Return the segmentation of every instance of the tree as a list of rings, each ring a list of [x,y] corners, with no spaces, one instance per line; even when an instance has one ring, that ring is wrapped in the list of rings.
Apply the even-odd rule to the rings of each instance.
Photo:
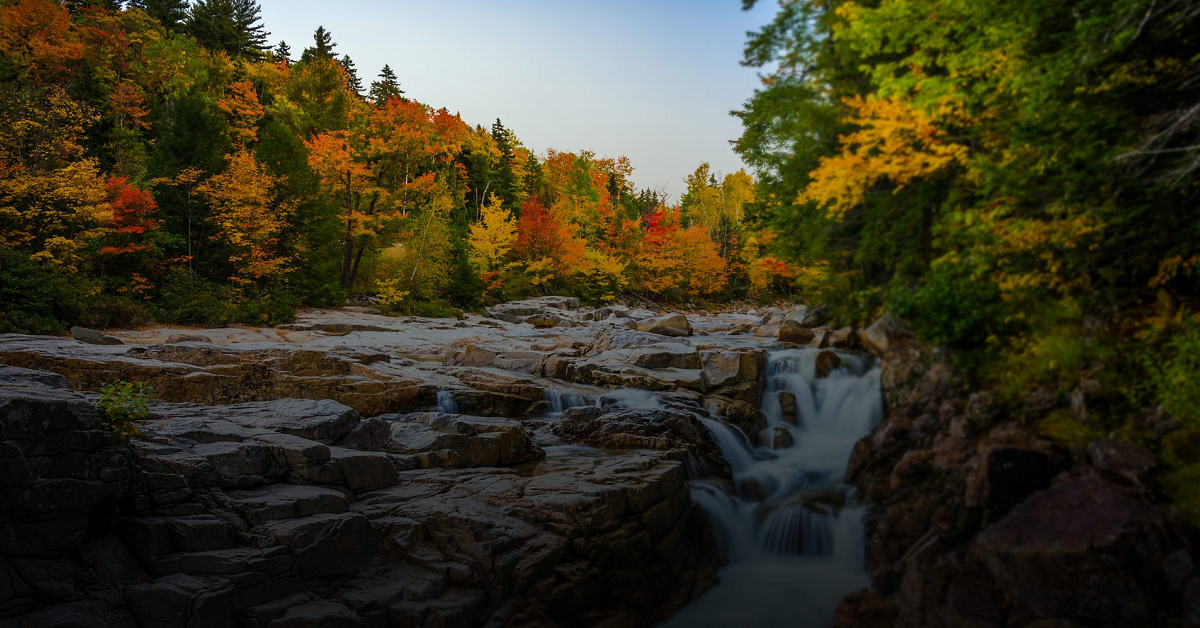
[[[485,274],[499,270],[517,238],[517,224],[510,211],[504,208],[499,198],[493,193],[482,207],[480,220],[470,226],[469,240],[472,259]]]
[[[149,251],[155,246],[150,234],[161,226],[161,222],[156,218],[158,207],[150,193],[130,185],[128,177],[110,177],[105,187],[106,199],[111,209],[111,217],[105,239],[106,243],[99,251],[100,256],[128,256]]]
[[[372,82],[369,95],[370,99],[378,106],[382,105],[388,100],[392,98],[400,98],[405,93],[400,88],[397,77],[389,65],[385,65],[379,75],[379,80]]]
[[[106,197],[104,180],[100,175],[98,159],[87,157],[83,144],[88,126],[96,121],[96,116],[68,96],[61,87],[49,87],[44,89],[27,88],[7,95],[0,103],[0,225],[0,247],[26,250],[35,259],[47,261],[69,270],[77,270],[87,244],[105,233],[112,216]]]
[[[265,57],[268,47],[267,38],[268,34],[261,22],[261,9],[256,0],[197,0],[191,7],[187,24],[187,32],[207,48],[227,52],[231,57],[257,60]]]
[[[207,200],[212,209],[211,219],[216,227],[212,236],[215,241],[226,248],[234,273],[228,278],[239,287],[266,287],[278,280],[290,270],[291,256],[285,253],[280,238],[287,225],[287,218],[294,209],[292,204],[279,198],[278,190],[281,184],[281,178],[270,175],[254,159],[249,151],[241,150],[229,156],[226,171],[210,178],[197,188],[198,193]]]
[[[188,18],[188,0],[131,0],[130,6],[143,10],[148,15],[157,20],[170,31],[181,32]]]
[[[345,71],[347,79],[347,89],[354,94],[360,94],[363,90],[363,86],[358,74],[354,63],[348,55],[343,55],[340,62]]]
[[[299,62],[305,63],[320,59],[337,59],[335,50],[337,45],[332,39],[332,35],[323,26],[319,26],[314,33],[314,45],[304,49]]]
[[[288,64],[292,63],[290,46],[285,41],[281,40],[273,52],[275,60],[278,62],[288,63]]]

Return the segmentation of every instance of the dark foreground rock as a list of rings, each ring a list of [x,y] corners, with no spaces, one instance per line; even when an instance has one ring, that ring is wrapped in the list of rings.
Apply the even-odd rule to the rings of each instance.
[[[549,456],[532,442],[519,421],[435,413],[395,414],[367,418],[338,401],[289,399],[228,405],[156,404],[142,436],[123,444],[102,428],[91,397],[68,390],[59,376],[0,366],[0,491],[0,624],[23,626],[299,626],[648,625],[668,615],[708,581],[716,566],[705,524],[690,500],[678,451],[622,451],[599,455]]]
[[[926,352],[899,321],[886,317],[862,332],[862,344],[883,358],[882,383],[887,419],[857,446],[846,476],[873,511],[866,529],[866,556],[874,588],[845,597],[838,606],[835,627],[925,627],[1196,626],[1194,592],[1200,589],[1195,560],[1196,530],[1176,518],[1154,489],[1150,474],[1157,461],[1142,447],[1102,440],[1077,450],[1046,441],[1027,426],[1053,408],[1034,392],[1021,417],[1002,410],[989,391],[966,391],[945,358]]]

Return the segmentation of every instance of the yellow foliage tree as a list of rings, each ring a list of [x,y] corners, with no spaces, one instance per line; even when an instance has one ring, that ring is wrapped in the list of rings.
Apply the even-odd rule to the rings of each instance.
[[[850,121],[860,129],[839,138],[843,152],[832,157],[822,158],[818,167],[811,173],[812,181],[800,194],[799,202],[814,202],[825,208],[831,218],[840,220],[848,210],[862,203],[872,186],[884,178],[900,189],[917,179],[927,177],[953,165],[966,163],[967,147],[950,142],[928,114],[896,98],[863,99],[857,96],[845,103],[854,113]]]
[[[278,201],[278,192],[282,178],[269,175],[248,151],[242,150],[230,156],[225,171],[210,178],[197,188],[197,192],[209,202],[212,210],[211,220],[217,228],[213,236],[215,240],[231,249],[229,260],[235,268],[231,281],[243,287],[266,282],[279,278],[290,269],[291,258],[280,253],[280,237],[294,208],[292,204]]]
[[[495,194],[491,194],[489,200],[482,207],[480,221],[470,226],[469,242],[471,249],[471,257],[484,274],[499,270],[504,259],[511,250],[518,237],[517,224],[510,211],[502,207],[502,202]]]

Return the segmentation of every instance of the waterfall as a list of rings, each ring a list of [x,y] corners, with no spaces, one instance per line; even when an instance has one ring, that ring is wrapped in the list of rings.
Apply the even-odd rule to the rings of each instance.
[[[556,387],[550,387],[545,389],[545,400],[551,412],[560,413],[569,408],[583,406],[591,405],[593,402],[589,396],[571,389]]]
[[[693,481],[693,498],[712,522],[717,544],[726,566],[719,573],[719,583],[665,624],[669,626],[828,626],[836,604],[842,596],[869,584],[863,565],[863,509],[856,504],[852,489],[841,483],[854,445],[882,420],[883,406],[879,387],[880,370],[872,358],[855,354],[839,354],[841,366],[825,377],[817,377],[816,349],[802,348],[774,352],[768,355],[766,385],[761,408],[767,420],[763,433],[747,435],[720,420],[703,420],[732,471],[733,484],[707,480]],[[778,429],[791,435],[790,444],[778,450],[771,447]]]
[[[451,414],[458,414],[458,409],[457,404],[452,393],[442,389],[437,390],[437,407],[440,412]]]

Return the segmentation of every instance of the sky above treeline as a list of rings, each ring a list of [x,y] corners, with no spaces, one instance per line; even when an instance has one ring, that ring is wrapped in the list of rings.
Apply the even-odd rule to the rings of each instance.
[[[637,185],[665,191],[675,200],[684,190],[683,178],[705,160],[719,173],[733,172],[744,166],[728,142],[741,134],[740,122],[728,112],[739,108],[759,84],[758,70],[739,66],[746,33],[767,23],[778,6],[766,0],[750,12],[742,12],[740,0],[365,0],[259,0],[272,45],[287,40],[295,59],[312,41],[312,34],[319,25],[332,32],[338,52],[352,57],[366,86],[387,62],[394,69],[407,96],[461,114],[467,123],[489,126],[498,117],[533,151],[591,149],[599,156],[629,156]]]

